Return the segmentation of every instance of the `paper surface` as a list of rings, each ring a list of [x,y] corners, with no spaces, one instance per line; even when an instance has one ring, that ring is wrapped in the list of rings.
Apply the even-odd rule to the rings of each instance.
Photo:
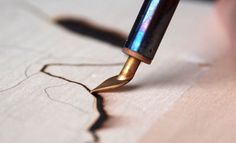
[[[211,26],[206,25],[213,10],[213,5],[206,3],[181,2],[151,66],[142,64],[133,81],[128,85],[119,91],[100,94],[103,100],[101,105],[98,98],[90,94],[86,88],[92,89],[105,79],[118,73],[127,57],[121,52],[121,48],[100,40],[71,32],[55,23],[56,19],[64,18],[69,16],[79,20],[85,20],[99,27],[116,31],[124,35],[128,34],[141,4],[133,0],[124,5],[124,1],[98,1],[94,2],[88,1],[50,1],[45,0],[29,1],[1,1],[0,44],[0,61],[1,65],[0,76],[0,142],[6,142],[11,143],[15,142],[24,143],[30,142],[41,143],[75,142],[84,143],[88,142],[119,143],[135,143],[141,140],[163,115],[168,112],[187,94],[189,89],[208,73],[214,61],[221,56],[221,51],[212,49],[219,49],[223,46],[210,37]],[[109,116],[106,120],[99,121],[101,115],[97,105]],[[98,121],[102,126],[92,132],[88,130]]]

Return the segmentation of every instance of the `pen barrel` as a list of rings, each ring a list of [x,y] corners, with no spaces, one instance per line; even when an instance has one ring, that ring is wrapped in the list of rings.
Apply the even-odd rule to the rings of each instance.
[[[155,55],[156,52],[167,28],[169,24],[177,6],[179,2],[179,0],[145,0],[140,11],[127,40],[123,49],[125,53],[138,59],[145,63],[150,64]]]

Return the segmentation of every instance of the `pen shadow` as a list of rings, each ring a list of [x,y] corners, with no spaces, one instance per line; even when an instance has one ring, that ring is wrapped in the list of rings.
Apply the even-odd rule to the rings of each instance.
[[[67,16],[68,17],[59,17],[55,19],[54,20],[55,24],[59,25],[60,26],[66,30],[72,33],[84,36],[110,44],[118,48],[119,48],[123,47],[125,42],[127,38],[127,36],[119,31],[107,28],[100,26],[99,25],[84,19]]]

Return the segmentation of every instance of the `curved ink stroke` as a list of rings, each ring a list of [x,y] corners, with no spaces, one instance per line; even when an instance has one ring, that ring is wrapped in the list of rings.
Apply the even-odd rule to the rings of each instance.
[[[55,66],[63,67],[67,66],[78,67],[84,67],[88,66],[92,67],[99,66],[108,66],[106,67],[117,66],[122,65],[122,63],[106,64],[93,64],[89,63],[77,64],[56,63],[50,63],[52,64],[47,64],[42,67],[40,71],[41,72],[51,77],[52,77],[66,81],[70,83],[76,84],[83,87],[91,94],[90,92],[91,90],[84,84],[77,81],[72,80],[49,72],[46,70],[50,67]],[[96,121],[92,124],[88,130],[92,135],[94,142],[97,143],[99,142],[99,138],[97,134],[97,130],[101,128],[108,118],[109,117],[107,113],[104,108],[104,102],[103,98],[100,94],[96,93],[92,93],[96,100],[96,107],[99,114],[99,116]]]

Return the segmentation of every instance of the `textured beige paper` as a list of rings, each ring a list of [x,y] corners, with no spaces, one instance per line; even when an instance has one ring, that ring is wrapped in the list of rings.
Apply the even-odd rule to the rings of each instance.
[[[98,119],[99,113],[96,107],[96,98],[92,95],[82,86],[67,80],[72,80],[83,84],[92,89],[105,79],[118,73],[126,57],[119,48],[100,41],[70,32],[54,23],[54,19],[62,17],[71,16],[80,19],[84,19],[102,27],[116,30],[127,35],[136,16],[142,2],[131,1],[106,1],[100,0],[95,2],[83,0],[79,1],[71,0],[60,1],[56,0],[48,1],[49,0],[21,1],[12,0],[6,1],[1,0],[0,5],[1,9],[0,36],[0,119],[0,142],[9,143],[26,143],[30,142],[39,143],[77,142],[82,143],[96,141],[95,137],[88,130]],[[118,92],[106,93],[102,94],[104,107],[109,117],[100,129],[96,133],[101,143],[135,143],[145,136],[154,125],[167,113],[173,110],[180,102],[183,96],[187,96],[193,86],[212,69],[211,65],[221,56],[221,50],[213,50],[222,48],[220,41],[211,38],[214,25],[209,23],[213,10],[211,4],[186,2],[181,2],[179,7],[151,66],[142,64],[134,80],[126,87]],[[39,71],[47,64],[57,65],[48,67],[46,71],[54,77]],[[56,78],[55,76],[62,77],[66,79]],[[216,86],[211,88],[220,88]]]

